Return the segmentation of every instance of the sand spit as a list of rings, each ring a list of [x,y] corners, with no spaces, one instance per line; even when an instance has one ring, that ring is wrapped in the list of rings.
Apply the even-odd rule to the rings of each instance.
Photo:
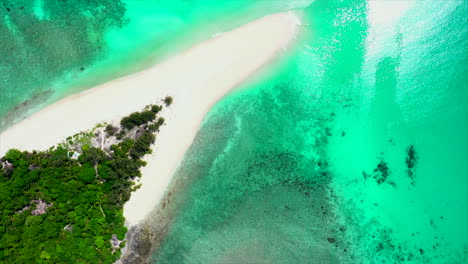
[[[300,19],[293,13],[279,13],[264,17],[229,32],[224,33],[191,48],[162,63],[141,72],[118,79],[78,94],[67,97],[45,108],[4,131],[0,136],[0,157],[9,149],[14,148],[25,150],[44,150],[60,142],[70,135],[92,128],[98,123],[118,119],[132,112],[140,110],[147,105],[157,103],[158,99],[169,95],[175,99],[173,105],[163,111],[162,115],[167,119],[158,136],[152,154],[145,158],[149,164],[142,169],[141,188],[132,194],[130,201],[125,205],[124,212],[128,226],[136,224],[147,216],[163,196],[172,176],[193,140],[204,117],[211,107],[234,87],[241,83],[283,51],[297,33]]]

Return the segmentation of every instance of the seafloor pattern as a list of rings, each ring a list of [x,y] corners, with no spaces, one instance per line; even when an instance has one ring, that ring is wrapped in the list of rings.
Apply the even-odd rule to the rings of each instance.
[[[300,46],[280,70],[265,80],[249,86],[249,90],[232,95],[218,104],[209,115],[176,178],[186,186],[179,185],[165,210],[174,210],[168,230],[153,257],[155,263],[233,263],[308,263],[467,263],[468,245],[467,211],[468,161],[468,89],[466,59],[467,34],[464,13],[468,10],[465,2],[394,2],[386,4],[360,1],[316,1],[304,10],[307,24]],[[382,19],[390,10],[393,16]]]

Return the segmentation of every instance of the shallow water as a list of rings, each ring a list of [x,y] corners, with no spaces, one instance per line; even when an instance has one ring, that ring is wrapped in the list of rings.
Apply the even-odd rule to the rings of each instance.
[[[70,94],[79,92],[107,81],[141,70],[166,59],[177,52],[188,48],[194,44],[210,38],[215,34],[229,30],[262,16],[280,10],[273,4],[281,0],[265,1],[251,4],[246,0],[227,1],[222,3],[216,0],[195,1],[177,0],[130,0],[82,2],[77,0],[59,1],[37,0],[19,0],[15,1],[3,0],[0,4],[0,71],[0,130],[4,129],[12,124],[50,104]]]
[[[174,210],[175,216],[168,233],[152,257],[155,263],[468,263],[468,137],[467,20],[465,14],[468,10],[466,2],[403,1],[399,2],[317,1],[304,9],[306,25],[301,42],[292,55],[275,74],[223,99],[207,116],[195,142],[175,178],[188,183],[167,210]]]
[[[173,219],[160,245],[153,254],[153,263],[468,263],[468,43],[467,17],[468,5],[466,1],[331,1],[168,0],[126,0],[124,11],[117,1],[100,1],[107,11],[90,19],[85,16],[94,10],[80,1],[68,1],[71,6],[84,12],[57,12],[65,9],[47,1],[29,1],[1,2],[0,45],[0,115],[7,124],[69,94],[153,64],[197,42],[269,13],[298,9],[303,15],[302,33],[298,44],[264,76],[247,84],[218,103],[207,116],[175,179],[184,183],[182,188],[174,191],[176,197],[165,210],[172,210]]]

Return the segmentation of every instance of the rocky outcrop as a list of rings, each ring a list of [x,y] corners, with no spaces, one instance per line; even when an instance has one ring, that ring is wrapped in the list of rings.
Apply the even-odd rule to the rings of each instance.
[[[122,258],[114,264],[150,264],[149,257],[153,248],[153,243],[154,239],[153,235],[148,226],[144,224],[140,224],[131,227],[126,235],[126,247],[122,251]]]
[[[32,215],[41,215],[46,214],[46,209],[52,206],[52,204],[49,204],[42,200],[32,200],[31,203],[35,203],[36,204],[36,208],[33,210],[31,212]]]

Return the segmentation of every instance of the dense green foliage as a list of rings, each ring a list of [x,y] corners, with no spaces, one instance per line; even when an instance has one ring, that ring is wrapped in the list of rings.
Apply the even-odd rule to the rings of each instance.
[[[70,157],[74,151],[73,140],[67,138],[68,149],[61,145],[42,152],[29,152],[12,149],[0,161],[0,263],[114,263],[120,256],[120,249],[123,245],[113,248],[110,241],[114,233],[119,240],[123,240],[127,230],[124,225],[123,208],[124,203],[129,200],[132,191],[138,188],[132,180],[141,176],[140,168],[146,164],[141,158],[147,153],[151,152],[151,145],[155,140],[155,135],[150,131],[148,122],[156,118],[155,113],[151,111],[144,111],[125,118],[130,123],[143,125],[134,133],[121,129],[123,140],[106,150],[85,144],[78,140],[81,154],[76,160]],[[105,129],[107,135],[114,134],[116,128],[109,126]],[[38,214],[39,202],[47,206]],[[91,133],[82,133],[87,136]]]
[[[127,117],[122,118],[121,122],[120,123],[123,128],[130,129],[134,128],[134,127],[142,125],[154,120],[156,117],[156,113],[150,110],[146,110],[146,111],[132,113]]]
[[[0,206],[1,210],[0,231],[2,235],[0,242],[0,262],[5,263],[110,263],[116,260],[119,254],[113,254],[110,242],[112,234],[117,234],[119,239],[123,239],[126,231],[121,207],[129,198],[132,184],[128,179],[139,176],[138,168],[142,164],[137,160],[123,158],[119,160],[109,157],[99,149],[92,147],[81,155],[79,161],[68,158],[66,149],[60,148],[44,152],[29,153],[11,149],[4,158],[13,165],[14,169],[10,175],[0,174]],[[33,207],[30,201],[40,199],[52,205],[44,215],[31,215]],[[26,206],[30,207],[23,212],[17,212]],[[119,195],[113,194],[113,190],[119,190]],[[67,225],[72,228],[71,231],[64,229]],[[98,245],[99,240],[105,241]]]
[[[155,113],[157,113],[161,111],[162,110],[162,106],[154,105],[152,106],[151,107],[151,111]]]
[[[150,146],[155,140],[155,136],[150,132],[146,131],[141,135],[139,136],[133,145],[130,150],[130,155],[131,157],[136,159],[140,158],[151,151]]]

